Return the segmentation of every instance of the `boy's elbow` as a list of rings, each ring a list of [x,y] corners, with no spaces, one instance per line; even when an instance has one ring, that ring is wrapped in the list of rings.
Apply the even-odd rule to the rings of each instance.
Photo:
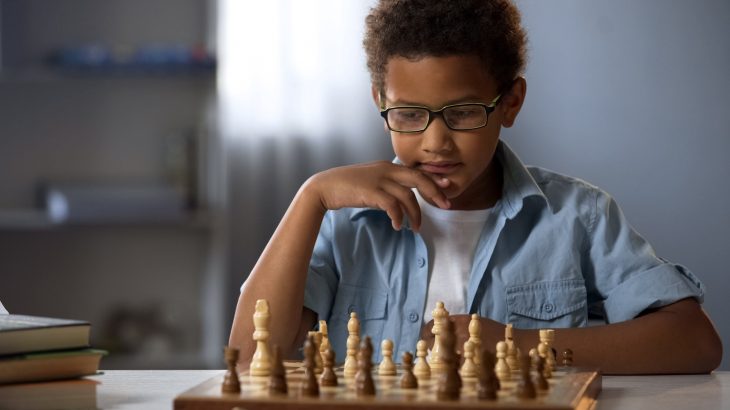
[[[714,325],[710,319],[698,304],[696,306],[696,315],[691,321],[696,325],[692,327],[693,331],[684,336],[689,337],[695,347],[692,351],[683,352],[690,357],[697,367],[697,373],[709,373],[718,368],[722,362],[723,354],[723,347],[721,339]]]
[[[709,373],[718,368],[722,362],[723,354],[723,349],[722,342],[715,328],[708,318],[707,320],[707,324],[698,336],[698,352],[687,352],[690,356],[697,354],[698,365],[701,373]]]

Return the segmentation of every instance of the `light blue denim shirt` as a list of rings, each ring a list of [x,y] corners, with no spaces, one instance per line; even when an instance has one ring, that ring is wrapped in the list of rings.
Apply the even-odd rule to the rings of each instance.
[[[632,319],[646,309],[659,307],[691,296],[702,302],[705,286],[685,268],[657,257],[649,244],[629,225],[615,201],[605,192],[583,181],[538,168],[525,166],[506,144],[500,141],[495,158],[503,167],[503,194],[485,224],[476,249],[467,291],[467,305],[472,313],[520,328],[557,328],[586,326],[589,306],[603,306],[605,320],[610,323]],[[369,335],[373,340],[376,358],[380,357],[380,343],[385,337],[394,341],[394,358],[400,358],[404,351],[414,351],[419,337],[424,309],[427,292],[429,266],[426,245],[419,234],[409,229],[407,220],[402,231],[394,230],[386,213],[378,209],[346,208],[326,213],[316,242],[307,277],[304,304],[328,322],[329,337],[340,363],[345,357],[349,312],[356,311],[360,319],[362,336]]]

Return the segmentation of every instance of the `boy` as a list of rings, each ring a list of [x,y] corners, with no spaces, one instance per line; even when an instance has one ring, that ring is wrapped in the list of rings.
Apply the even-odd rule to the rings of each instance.
[[[667,373],[704,373],[718,367],[722,349],[717,333],[699,305],[705,288],[689,271],[655,256],[650,246],[629,226],[614,201],[604,192],[580,180],[524,165],[499,137],[500,129],[514,124],[527,92],[523,76],[526,39],[516,7],[508,0],[381,0],[366,19],[365,45],[372,82],[372,95],[389,131],[397,160],[334,168],[314,175],[303,184],[242,289],[229,343],[242,349],[243,363],[254,353],[252,313],[256,299],[267,299],[271,306],[270,342],[293,354],[319,319],[328,320],[330,340],[340,362],[344,357],[349,312],[356,311],[361,321],[361,334],[372,336],[378,357],[380,340],[387,338],[395,341],[394,358],[414,349],[418,339],[430,337],[431,311],[437,301],[444,301],[456,323],[461,344],[466,338],[470,312],[480,314],[483,345],[491,350],[504,334],[504,323],[515,324],[515,340],[524,353],[537,344],[539,328],[556,328],[555,349],[572,348],[576,366],[595,366],[610,374]],[[600,305],[608,325],[587,327],[588,309]]]

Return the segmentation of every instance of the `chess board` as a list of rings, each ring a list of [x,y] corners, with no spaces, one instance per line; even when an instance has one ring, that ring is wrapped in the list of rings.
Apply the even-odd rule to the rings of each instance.
[[[437,401],[435,390],[436,377],[426,380],[419,380],[419,388],[415,390],[399,388],[400,370],[396,376],[379,376],[375,367],[373,373],[376,389],[376,396],[358,397],[355,392],[354,379],[344,377],[341,368],[337,368],[339,387],[320,387],[320,397],[304,397],[299,394],[299,387],[304,372],[300,362],[285,362],[289,395],[271,396],[268,392],[268,378],[250,376],[247,371],[240,374],[241,393],[221,393],[224,372],[177,396],[174,401],[174,409],[232,409],[236,408],[250,410],[265,409],[269,410],[288,409],[363,409],[367,408],[396,410],[420,408],[432,410],[466,408],[509,409],[571,410],[594,409],[597,397],[601,390],[601,376],[599,372],[569,368],[557,370],[549,380],[550,388],[547,392],[539,392],[536,399],[521,399],[516,397],[514,392],[519,376],[518,372],[513,373],[512,381],[503,383],[496,401],[478,400],[476,396],[476,379],[464,379],[460,399],[453,401]]]

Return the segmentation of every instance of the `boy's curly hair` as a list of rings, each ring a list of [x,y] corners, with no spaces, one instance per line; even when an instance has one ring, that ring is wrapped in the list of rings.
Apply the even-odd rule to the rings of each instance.
[[[500,93],[508,90],[514,79],[523,72],[526,60],[526,34],[521,25],[520,12],[511,0],[380,0],[366,18],[366,30],[363,43],[367,56],[367,64],[373,85],[380,90],[384,90],[384,80],[388,60],[394,56],[416,59],[426,56],[443,56],[459,54],[478,56],[497,83]]]

